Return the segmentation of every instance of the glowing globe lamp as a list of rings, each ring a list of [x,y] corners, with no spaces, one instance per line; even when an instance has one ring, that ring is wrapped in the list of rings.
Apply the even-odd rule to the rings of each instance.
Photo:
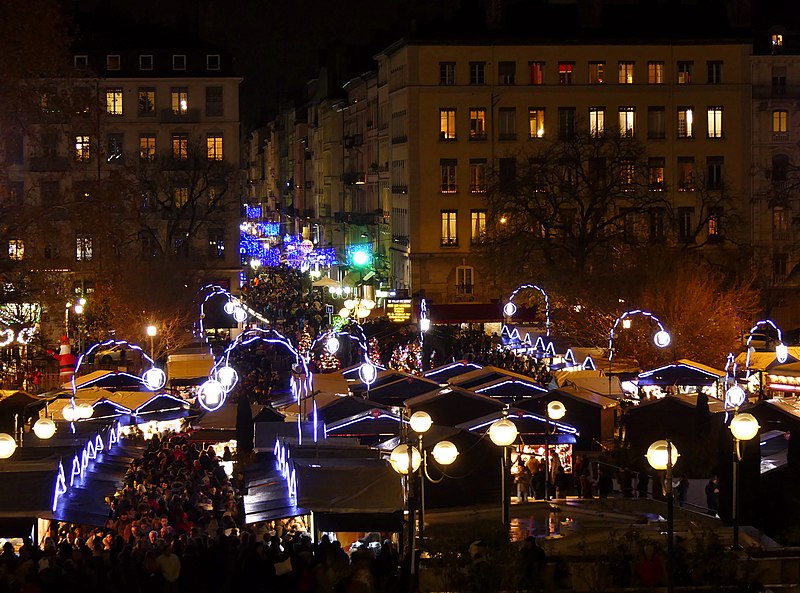
[[[671,337],[669,333],[664,330],[660,330],[655,334],[654,339],[654,343],[657,347],[661,348],[665,348],[669,345],[671,341]]]
[[[503,311],[504,315],[508,317],[512,317],[516,313],[517,309],[516,305],[512,302],[509,301],[509,302],[504,305]]]
[[[503,447],[511,445],[516,439],[518,434],[518,430],[515,424],[507,418],[504,417],[492,423],[489,429],[489,436],[491,440],[495,445]]]
[[[77,413],[78,419],[88,419],[92,417],[94,410],[91,404],[84,403],[77,405],[75,409]]]
[[[776,358],[778,362],[782,364],[786,362],[788,358],[788,349],[787,345],[783,343],[779,343],[776,347]]]
[[[420,434],[427,432],[432,425],[432,418],[426,411],[419,411],[412,414],[409,420],[409,423],[413,431]]]
[[[224,312],[230,315],[232,315],[236,306],[234,302],[233,301],[229,301],[227,302],[226,302],[223,308]]]
[[[453,463],[458,456],[459,452],[455,444],[447,440],[441,441],[436,444],[433,449],[432,454],[435,460],[442,465],[449,465]]]
[[[671,465],[674,465],[680,455],[674,444],[669,443],[665,440],[659,440],[650,445],[645,456],[649,464],[656,470],[666,470],[669,462],[668,446],[671,446]]]
[[[356,266],[366,266],[370,261],[370,255],[367,251],[359,250],[352,253],[352,263]]]
[[[747,398],[746,393],[739,385],[734,385],[728,389],[725,394],[725,402],[727,406],[737,408],[744,404]]]
[[[76,408],[73,404],[69,404],[62,408],[62,415],[65,421],[69,422],[73,422],[79,418],[79,416]]]
[[[52,419],[44,417],[46,418],[41,418],[36,421],[33,426],[33,431],[37,438],[44,440],[52,438],[56,431],[56,424]]]
[[[142,379],[145,386],[152,391],[156,391],[164,387],[166,380],[166,376],[163,370],[155,367],[149,369],[143,374]]]
[[[0,459],[7,459],[12,456],[15,451],[17,447],[16,442],[13,437],[6,433],[0,433]]]
[[[210,379],[200,386],[200,391],[198,395],[198,402],[208,411],[212,411],[217,409],[222,405],[224,390],[222,385],[218,380]]]
[[[427,332],[430,328],[431,322],[429,318],[425,317],[419,320],[419,325],[420,331],[425,332]]]
[[[729,428],[736,439],[745,441],[753,439],[758,433],[760,427],[755,417],[748,413],[734,415],[730,423]]]
[[[558,420],[564,417],[566,413],[566,409],[563,403],[559,401],[555,400],[548,403],[547,408],[547,413],[549,418],[553,420]]]
[[[233,312],[233,316],[235,320],[239,323],[244,322],[247,318],[247,313],[244,308],[240,307],[236,307]]]
[[[410,471],[414,472],[420,467],[422,459],[420,452],[415,447],[405,444],[401,444],[393,449],[389,459],[390,464],[395,471],[400,474],[405,475],[409,473],[409,461],[410,463]]]
[[[335,336],[331,336],[326,340],[325,347],[326,351],[330,354],[335,354],[339,350],[340,346],[340,342]]]
[[[359,378],[364,384],[368,386],[375,382],[377,371],[376,367],[369,362],[365,362],[360,365],[359,370]]]

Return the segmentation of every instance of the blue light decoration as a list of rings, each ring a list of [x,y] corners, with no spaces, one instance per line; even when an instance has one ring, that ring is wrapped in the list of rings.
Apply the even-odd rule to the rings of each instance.
[[[281,223],[275,222],[262,222],[255,225],[257,231],[260,236],[269,237],[280,237]]]
[[[297,482],[296,473],[290,458],[290,450],[280,439],[276,439],[275,445],[273,449],[273,453],[276,459],[276,468],[287,483],[289,494],[289,498],[296,503],[297,495]]]
[[[608,348],[609,352],[608,358],[610,366],[613,356],[613,340],[617,335],[615,330],[621,322],[630,317],[636,315],[640,315],[650,319],[656,323],[659,329],[653,337],[654,344],[659,348],[666,348],[671,342],[671,337],[658,317],[651,313],[640,309],[634,309],[636,310],[626,311],[616,319],[609,334],[609,344]]]
[[[252,235],[245,232],[240,232],[240,244],[239,251],[243,261],[257,258],[263,266],[270,266],[274,267],[280,265],[281,253],[279,248],[274,247],[270,247],[268,243]]]
[[[550,336],[550,315],[549,298],[546,292],[540,287],[534,284],[522,284],[513,291],[509,297],[509,299],[503,308],[503,312],[506,317],[511,318],[517,312],[517,307],[514,303],[513,300],[521,290],[532,289],[536,290],[542,294],[545,305],[545,320],[546,336]]]
[[[371,243],[364,243],[360,244],[347,245],[346,249],[346,261],[349,266],[361,268],[369,266],[372,264],[373,256],[373,247]]]
[[[246,216],[249,220],[261,218],[262,214],[262,208],[259,204],[259,206],[248,206],[246,209]]]

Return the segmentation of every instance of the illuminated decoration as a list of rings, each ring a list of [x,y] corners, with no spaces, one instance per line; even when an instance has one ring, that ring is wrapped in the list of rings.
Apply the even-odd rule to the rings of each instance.
[[[188,408],[188,402],[184,400],[166,393],[161,393],[155,395],[150,399],[145,402],[138,407],[132,410],[132,414],[135,416],[145,416],[148,412],[144,411],[151,403],[157,399],[171,400],[175,402],[175,406],[169,409],[165,408],[160,409],[159,412],[164,412],[172,410],[178,410]]]
[[[398,299],[386,299],[385,304],[385,309],[386,315],[391,322],[396,323],[406,323],[411,320],[412,312],[412,299],[408,298],[402,299]]]
[[[37,331],[38,331],[36,327],[28,327],[20,329],[17,333],[17,342],[22,345],[27,345],[30,341],[35,335]]]
[[[83,420],[88,419],[92,417],[94,411],[93,407],[89,404],[85,403],[81,403],[74,407],[77,415],[77,419]]]
[[[426,411],[419,411],[412,414],[409,419],[409,424],[414,432],[421,434],[426,432],[429,430],[433,423],[431,416]]]
[[[276,468],[287,483],[290,499],[295,501],[297,496],[297,482],[296,473],[290,458],[290,449],[282,442],[277,439],[273,449],[273,453],[276,459]]]
[[[765,320],[759,320],[749,331],[746,346],[746,379],[749,379],[751,375],[750,361],[751,347],[751,342],[753,338],[753,332],[763,325],[770,325],[777,333],[778,344],[776,347],[776,360],[781,364],[785,363],[788,358],[788,348],[783,342],[781,329],[772,321],[767,319]]]
[[[738,440],[752,440],[758,433],[760,427],[756,418],[747,412],[742,414],[736,414],[731,421],[729,427],[734,437]]]
[[[361,268],[371,265],[373,258],[373,247],[371,243],[358,244],[348,245],[345,250],[346,258],[346,265]]]
[[[234,301],[229,301],[224,304],[223,309],[226,314],[233,315],[234,310],[236,307]]]
[[[544,393],[548,392],[548,390],[540,385],[527,381],[516,379],[508,379],[487,386],[474,389],[475,393],[485,393],[490,392],[496,389],[504,387],[508,385],[519,385],[525,388],[535,390]]]
[[[71,386],[73,399],[77,389],[75,380],[82,363],[86,357],[93,357],[95,350],[116,347],[125,347],[139,353],[144,359],[150,363],[150,368],[144,372],[140,380],[147,386],[156,383],[150,383],[145,379],[145,375],[149,376],[153,381],[157,377],[153,374],[147,375],[152,371],[158,371],[152,358],[139,346],[133,343],[122,340],[114,340],[112,339],[92,345],[89,349],[78,357],[74,370],[71,377]],[[164,386],[162,382],[162,386],[155,389],[159,389]]]
[[[368,356],[370,360],[380,362],[382,359],[379,342],[375,337],[369,339],[368,346]]]
[[[362,382],[368,387],[375,382],[377,375],[377,369],[372,363],[366,360],[359,366],[359,377]]]
[[[144,372],[142,379],[144,384],[149,390],[154,391],[160,390],[166,383],[166,376],[163,370],[157,367],[153,367]]]
[[[610,365],[613,357],[613,339],[617,337],[616,330],[619,324],[623,322],[623,328],[626,328],[625,322],[630,322],[629,318],[635,315],[640,315],[654,321],[660,330],[654,335],[654,342],[657,347],[662,348],[668,346],[671,342],[671,337],[659,319],[651,313],[638,309],[629,311],[626,311],[615,320],[609,335],[609,345],[608,347],[609,353],[608,357]]]
[[[13,343],[15,336],[15,332],[11,329],[6,329],[4,330],[0,330],[0,347],[4,347],[9,345]]]
[[[674,466],[680,455],[675,445],[667,440],[659,440],[650,445],[645,456],[649,464],[656,470],[663,470],[667,469],[668,465]]]
[[[74,404],[69,404],[71,405],[64,406],[61,411],[63,417],[65,421],[69,422],[73,422],[80,418],[76,408]]]
[[[516,418],[532,420],[539,422],[546,425],[549,421],[549,425],[556,428],[560,432],[574,436],[579,434],[579,430],[574,426],[557,421],[548,419],[541,415],[528,412],[523,412],[518,410],[513,413]],[[491,426],[496,420],[491,420],[482,421],[468,427],[467,430],[471,432],[478,431]]]
[[[231,391],[238,381],[238,374],[234,368],[230,366],[226,365],[218,369],[216,374],[216,378],[222,386],[226,393]]]
[[[543,297],[545,305],[545,322],[546,336],[550,336],[550,315],[549,298],[546,292],[540,287],[534,284],[522,284],[515,289],[511,294],[508,301],[503,308],[504,315],[510,318],[516,313],[517,308],[513,301],[518,293],[523,290],[532,289],[540,292]]]
[[[257,219],[261,218],[262,214],[262,208],[259,204],[259,206],[248,206],[246,209],[246,215],[247,219]]]
[[[554,399],[553,401],[549,402],[547,406],[547,414],[550,419],[554,420],[558,420],[564,417],[566,413],[566,409],[563,403]]]
[[[221,383],[214,379],[209,379],[200,386],[197,396],[198,403],[206,410],[210,412],[219,409],[223,404],[225,400],[225,391]]]
[[[437,462],[438,463],[445,466],[450,465],[455,461],[459,454],[458,448],[450,441],[445,440],[437,443],[432,450],[432,455]]]
[[[419,468],[422,462],[422,457],[419,450],[415,447],[405,444],[401,444],[394,448],[390,455],[389,462],[394,471],[402,475],[406,475],[410,472],[416,472]]]
[[[243,323],[246,320],[248,316],[246,311],[243,307],[239,306],[234,309],[233,314],[233,319],[239,323]]]
[[[52,510],[54,513],[57,507],[59,498],[67,492],[67,487],[63,463],[59,462],[58,470],[55,483]]]
[[[788,348],[784,343],[779,343],[776,347],[776,358],[778,362],[782,364],[786,362],[788,358]]]
[[[300,355],[303,356],[307,361],[309,353],[312,349],[315,344],[310,333],[305,329],[300,336],[298,343],[297,349]]]
[[[237,315],[241,315],[241,313],[237,313],[237,309],[241,309],[244,313],[245,317],[242,321],[236,320],[240,323],[249,316],[254,317],[262,323],[269,324],[270,322],[267,318],[249,307],[239,299],[225,289],[218,285],[210,284],[199,288],[196,294],[206,293],[200,304],[200,311],[198,324],[199,328],[199,337],[205,339],[205,330],[203,321],[205,318],[205,304],[208,300],[217,295],[225,295],[228,299],[222,309],[227,313],[233,315],[235,320]]]
[[[493,422],[489,428],[489,437],[494,444],[502,447],[511,445],[517,439],[518,431],[516,425],[505,416]]]
[[[17,447],[17,443],[12,436],[6,433],[0,433],[0,460],[7,459],[13,455]]]
[[[311,240],[305,239],[300,244],[299,248],[302,253],[306,255],[310,254],[314,249],[314,245]]]
[[[746,392],[739,385],[735,384],[725,391],[725,408],[731,407],[733,408],[737,408],[743,405],[747,399]]]
[[[339,351],[340,345],[339,340],[334,336],[332,336],[327,339],[325,343],[325,347],[326,351],[330,354],[334,354]]]
[[[443,366],[437,369],[432,370],[425,373],[425,377],[433,377],[441,373],[446,372],[456,367],[471,367],[474,369],[478,369],[482,368],[481,366],[473,363],[465,362],[455,362],[450,364]]]
[[[412,374],[422,375],[422,351],[419,341],[416,340],[407,344],[397,346],[393,351],[390,358],[388,366],[393,369]]]
[[[56,424],[52,419],[45,417],[37,420],[34,424],[32,429],[37,438],[44,440],[52,438],[56,431]]]

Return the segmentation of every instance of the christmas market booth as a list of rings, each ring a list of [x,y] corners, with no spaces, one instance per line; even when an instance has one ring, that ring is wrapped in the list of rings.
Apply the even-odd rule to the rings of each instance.
[[[645,399],[664,397],[666,395],[684,395],[703,392],[710,397],[718,399],[724,399],[724,380],[727,372],[686,359],[682,359],[674,363],[639,373],[637,382],[640,398]]]
[[[511,403],[515,401],[540,395],[546,393],[547,389],[534,381],[531,377],[493,366],[486,366],[450,378],[448,381],[450,385],[474,391],[497,399],[505,403]]]

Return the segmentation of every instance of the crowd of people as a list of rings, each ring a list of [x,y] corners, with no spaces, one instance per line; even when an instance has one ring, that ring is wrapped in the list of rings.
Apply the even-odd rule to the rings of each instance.
[[[523,351],[515,352],[501,345],[500,338],[496,334],[490,335],[481,330],[467,329],[462,329],[455,333],[452,343],[452,356],[454,360],[463,360],[484,366],[493,366],[528,376],[543,386],[550,384],[552,376],[547,359],[540,359]]]

